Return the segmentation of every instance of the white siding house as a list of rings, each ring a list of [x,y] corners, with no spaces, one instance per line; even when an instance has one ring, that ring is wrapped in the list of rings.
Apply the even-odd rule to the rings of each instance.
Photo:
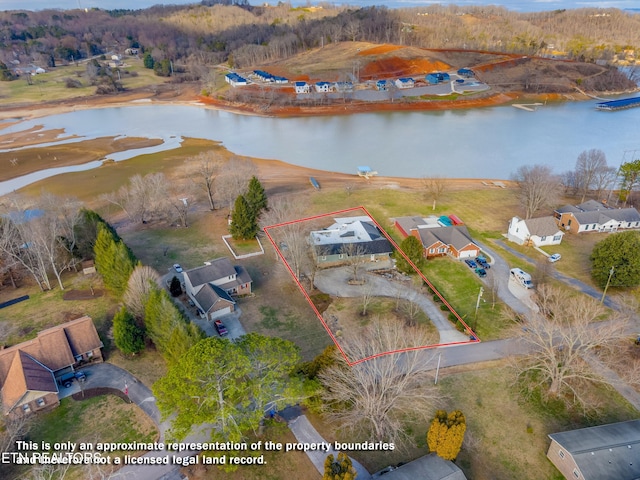
[[[533,245],[538,247],[548,245],[556,245],[561,243],[564,234],[557,225],[552,216],[524,220],[514,216],[510,221],[507,234],[507,238],[513,242],[522,245]]]

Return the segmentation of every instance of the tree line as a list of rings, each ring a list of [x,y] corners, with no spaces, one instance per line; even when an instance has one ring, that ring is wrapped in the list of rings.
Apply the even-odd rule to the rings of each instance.
[[[72,10],[61,12],[56,10],[0,12],[0,59],[5,66],[18,59],[22,65],[35,62],[46,68],[112,52],[122,53],[128,48],[135,48],[142,54],[146,53],[163,67],[160,71],[166,74],[169,60],[194,67],[228,62],[231,67],[245,67],[292,56],[300,52],[332,42],[361,41],[407,45],[429,48],[475,49],[536,55],[551,49],[566,51],[571,58],[588,61],[607,60],[640,46],[640,20],[637,15],[614,9],[583,9],[528,13],[520,13],[493,6],[464,7],[435,5],[427,7],[392,10],[382,7],[352,8],[325,4],[321,9],[293,8],[284,2],[276,6],[253,6],[243,3],[232,5],[157,6],[143,10]],[[0,68],[2,79],[9,78],[6,69]]]

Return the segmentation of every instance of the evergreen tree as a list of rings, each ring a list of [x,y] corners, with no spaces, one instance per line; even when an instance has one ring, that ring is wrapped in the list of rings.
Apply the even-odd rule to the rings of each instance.
[[[425,262],[423,247],[419,239],[412,235],[408,235],[400,244],[400,248],[418,268],[421,268]],[[400,253],[398,250],[393,255],[396,261],[396,266],[399,271],[409,274],[416,272],[407,261]]]
[[[632,287],[640,285],[640,232],[634,231],[628,231],[610,235],[595,245],[591,253],[592,269],[592,276],[594,280],[603,289],[607,284],[618,287]]]
[[[173,277],[170,284],[169,290],[170,292],[173,297],[177,297],[181,295],[182,293],[182,289],[180,281],[176,276],[173,276]]]
[[[255,213],[251,208],[244,196],[241,195],[237,197],[232,215],[232,222],[230,226],[230,231],[234,239],[239,239],[244,240],[253,239],[257,234],[259,230]]]
[[[321,480],[354,480],[357,474],[356,470],[353,468],[351,459],[343,452],[339,452],[336,459],[332,453],[326,457],[324,465],[324,474]]]
[[[144,333],[137,325],[133,316],[124,307],[115,314],[113,321],[113,332],[114,342],[117,347],[123,354],[132,355],[137,353],[144,349]]]
[[[144,54],[143,59],[143,63],[145,68],[150,69],[154,69],[155,63],[155,61],[151,54],[147,52],[147,53]]]
[[[151,292],[145,306],[145,325],[147,334],[168,363],[173,365],[191,347],[204,337],[203,333],[196,324],[189,323],[171,300],[166,291],[157,289]]]
[[[253,176],[250,180],[248,186],[248,190],[245,196],[247,202],[254,213],[256,218],[258,218],[261,212],[267,208],[267,198],[265,190],[256,176]]]
[[[106,288],[116,295],[117,297],[121,297],[126,289],[129,277],[136,264],[136,258],[122,240],[117,239],[110,228],[105,223],[98,223],[98,231],[94,247],[95,267],[102,277]]]

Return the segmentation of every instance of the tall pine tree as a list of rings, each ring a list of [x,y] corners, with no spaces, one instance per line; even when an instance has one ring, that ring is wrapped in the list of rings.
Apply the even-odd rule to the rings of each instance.
[[[248,186],[248,190],[245,196],[245,198],[251,209],[254,213],[256,218],[258,218],[263,210],[267,209],[267,198],[265,190],[256,176],[253,176],[250,180]]]
[[[122,296],[127,286],[128,279],[136,264],[135,257],[123,241],[116,239],[112,231],[104,224],[100,223],[98,226],[98,232],[94,247],[95,265],[98,272],[102,277],[106,288],[116,295],[118,298]]]
[[[116,347],[123,353],[127,355],[133,355],[144,349],[144,334],[141,328],[136,325],[134,317],[126,309],[126,307],[122,307],[115,315],[113,321],[113,336]]]
[[[244,196],[240,195],[236,199],[232,216],[232,222],[230,226],[230,231],[234,239],[245,240],[253,239],[257,234],[259,230],[255,213],[250,206]]]

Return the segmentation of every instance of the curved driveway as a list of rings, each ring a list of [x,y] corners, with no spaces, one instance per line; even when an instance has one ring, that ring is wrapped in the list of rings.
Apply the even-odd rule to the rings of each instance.
[[[401,298],[414,303],[422,309],[439,331],[440,339],[439,343],[444,344],[469,341],[468,336],[458,331],[454,327],[443,314],[439,307],[427,296],[416,291],[413,287],[397,283],[375,274],[362,273],[366,279],[366,285],[350,285],[346,282],[350,279],[351,270],[345,267],[327,269],[320,271],[316,274],[314,283],[317,288],[323,292],[338,297],[361,297],[368,288],[373,295],[395,298]]]

